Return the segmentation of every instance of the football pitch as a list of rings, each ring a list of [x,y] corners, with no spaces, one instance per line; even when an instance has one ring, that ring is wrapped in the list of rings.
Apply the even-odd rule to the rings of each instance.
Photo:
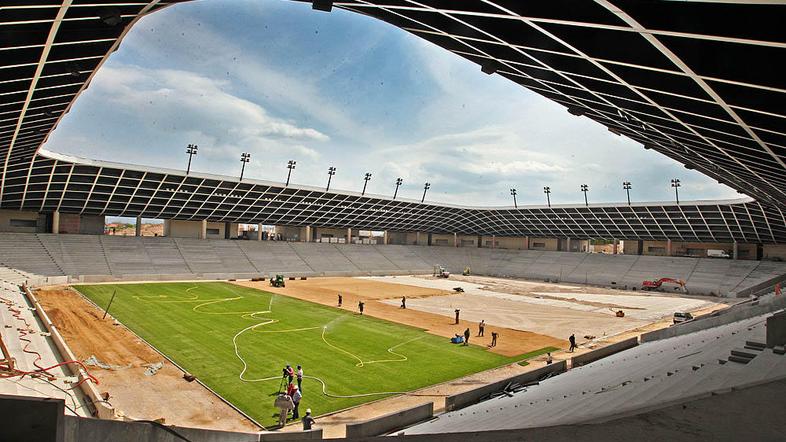
[[[301,416],[308,407],[317,416],[400,393],[407,392],[520,360],[523,356],[509,358],[488,351],[483,347],[450,344],[446,338],[436,336],[415,328],[259,290],[221,282],[204,283],[169,283],[94,285],[81,285],[73,287],[103,308],[108,304],[112,294],[117,293],[110,309],[111,315],[223,397],[264,426],[274,426],[279,412],[272,404],[282,382],[282,367],[302,365],[305,373],[302,389]]]

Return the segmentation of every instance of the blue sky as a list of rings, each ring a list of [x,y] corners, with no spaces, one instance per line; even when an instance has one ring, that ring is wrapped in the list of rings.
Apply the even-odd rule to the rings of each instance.
[[[335,9],[330,14],[311,10],[310,4],[275,0],[212,0],[172,6],[142,19],[121,44],[47,142],[45,149],[91,158],[183,169],[186,163],[185,146],[191,142],[200,145],[192,167],[196,171],[232,175],[239,174],[241,151],[253,154],[245,172],[247,177],[279,181],[286,179],[286,160],[297,160],[293,183],[322,186],[326,183],[328,165],[338,168],[332,188],[360,191],[365,171],[374,174],[368,192],[392,195],[396,176],[405,179],[399,195],[420,199],[424,182],[433,183],[427,200],[457,204],[491,206],[512,205],[509,188],[517,187],[519,204],[543,204],[543,186],[551,186],[553,203],[583,203],[580,184],[590,185],[589,202],[623,202],[622,180],[633,182],[632,200],[668,200],[674,197],[668,181],[675,177],[682,179],[681,199],[736,198],[738,193],[608,130],[588,119],[571,116],[563,108],[499,76],[480,73],[480,67],[384,22]]]

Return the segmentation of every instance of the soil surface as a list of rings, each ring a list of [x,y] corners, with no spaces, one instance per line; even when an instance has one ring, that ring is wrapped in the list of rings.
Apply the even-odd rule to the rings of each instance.
[[[52,321],[77,357],[83,361],[94,356],[102,363],[113,367],[109,369],[88,366],[91,373],[100,380],[99,391],[110,393],[109,402],[118,410],[132,419],[158,420],[162,418],[169,425],[249,432],[260,431],[258,427],[197,382],[188,382],[183,379],[183,372],[164,358],[125,327],[116,324],[111,315],[101,321],[103,313],[73,290],[39,290],[36,295]],[[163,367],[152,376],[144,375],[149,365],[163,362]]]
[[[271,288],[268,282],[240,281],[236,284],[268,291],[330,306],[337,307],[337,297],[340,292],[343,298],[342,309],[358,312],[358,303],[361,299],[365,303],[364,314],[382,319],[423,329],[430,333],[448,338],[463,333],[467,327],[471,330],[470,344],[489,346],[491,342],[491,332],[499,332],[498,345],[488,350],[506,356],[514,356],[551,346],[559,348],[564,346],[566,342],[552,337],[527,331],[496,326],[488,319],[484,337],[477,337],[477,322],[462,320],[456,325],[453,317],[411,309],[403,309],[399,308],[401,296],[406,296],[408,300],[438,296],[451,295],[449,291],[347,277],[313,278],[306,280],[287,280],[285,288]],[[395,306],[380,301],[387,299],[399,299]]]

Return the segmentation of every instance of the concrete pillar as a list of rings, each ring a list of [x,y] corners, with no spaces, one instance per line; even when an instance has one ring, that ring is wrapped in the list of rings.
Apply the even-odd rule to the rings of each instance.
[[[493,250],[496,246],[496,244],[495,235],[492,235],[492,242],[491,247]]]
[[[260,241],[263,239],[263,235],[262,224],[258,224],[257,235],[257,240]]]
[[[613,239],[613,254],[618,254],[619,239]]]
[[[305,242],[311,242],[312,240],[312,230],[311,226],[306,226],[305,229]]]
[[[141,216],[137,216],[136,218],[135,231],[135,236],[138,237],[142,236],[141,233],[142,220]]]
[[[733,243],[733,249],[732,258],[735,260],[739,259],[738,258],[738,242],[735,240]]]
[[[60,216],[59,211],[54,211],[52,214],[52,231],[51,233],[55,234],[59,234]]]
[[[456,233],[453,234],[454,240],[454,247],[458,247],[458,238]]]
[[[416,232],[416,245],[420,245],[420,232]]]
[[[207,220],[201,220],[199,240],[200,239],[206,239],[207,237]]]
[[[351,228],[347,228],[346,241],[347,244],[350,244],[352,240],[352,230]]]
[[[529,238],[530,237],[526,236],[524,238],[524,245],[523,249],[525,250],[529,250],[529,242],[530,244]]]
[[[388,245],[389,241],[389,238],[388,231],[384,231],[383,236],[383,243],[384,245]]]
[[[666,250],[666,255],[668,256],[672,256],[672,241],[671,239],[667,239]]]
[[[571,238],[566,238],[566,251],[570,252],[572,251],[571,246]]]

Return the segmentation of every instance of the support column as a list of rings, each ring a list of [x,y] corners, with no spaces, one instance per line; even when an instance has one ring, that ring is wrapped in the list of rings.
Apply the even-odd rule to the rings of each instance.
[[[258,224],[257,235],[257,240],[260,241],[263,239],[263,235],[262,224]]]
[[[571,238],[566,238],[566,250],[567,252],[571,252],[572,251],[571,246]]]
[[[458,247],[458,238],[456,233],[453,234],[454,240],[454,247]]]
[[[312,230],[311,226],[306,226],[305,229],[305,242],[311,242],[312,240]]]
[[[671,239],[667,239],[666,251],[666,255],[668,256],[672,256],[672,241]]]
[[[619,240],[617,239],[613,239],[613,254],[618,254],[618,250]]]
[[[492,242],[491,247],[492,249],[496,248],[496,242],[495,235],[492,235]]]
[[[167,220],[164,220],[163,232],[163,236],[168,237],[171,235],[171,220]]]
[[[141,216],[137,216],[136,219],[135,232],[135,236],[138,237],[142,236],[141,233],[142,220]]]
[[[207,238],[207,220],[203,220],[201,221],[200,230],[200,234],[199,239],[203,239],[203,240]]]
[[[526,236],[524,238],[524,250],[529,250],[529,242],[530,244],[529,238],[530,237]]]
[[[351,228],[347,228],[346,241],[347,244],[351,244],[352,238],[352,230]]]
[[[60,216],[59,211],[54,211],[52,214],[52,231],[51,233],[55,234],[59,234]]]
[[[388,245],[389,240],[388,231],[384,231],[383,234],[383,243],[384,245]]]
[[[420,245],[420,232],[416,232],[416,245]]]
[[[739,259],[738,258],[738,242],[735,240],[733,243],[733,251],[732,258],[735,260]]]

